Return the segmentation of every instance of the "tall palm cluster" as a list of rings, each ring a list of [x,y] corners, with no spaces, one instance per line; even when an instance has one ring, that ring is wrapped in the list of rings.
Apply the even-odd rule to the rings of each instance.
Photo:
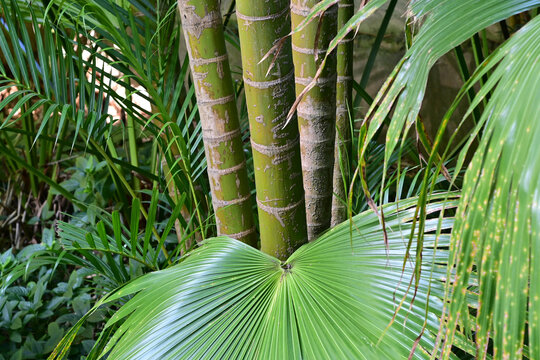
[[[303,359],[540,359],[540,154],[533,139],[540,137],[540,0],[410,0],[405,16],[406,52],[373,98],[365,89],[398,0],[291,0],[151,0],[0,0],[0,160],[5,176],[0,176],[0,222],[18,242],[40,239],[34,232],[53,225],[56,244],[35,252],[26,263],[9,268],[2,264],[0,293],[46,264],[62,264],[85,271],[102,281],[93,306],[60,340],[49,359],[66,358],[83,325],[98,311],[108,313],[87,359]],[[441,118],[430,119],[429,130],[420,116],[431,68],[448,53],[456,59],[463,85]],[[384,14],[360,79],[353,74],[355,37],[365,20],[379,10]],[[490,48],[486,29],[500,28],[504,39]],[[465,61],[464,48],[472,48],[473,63]]]

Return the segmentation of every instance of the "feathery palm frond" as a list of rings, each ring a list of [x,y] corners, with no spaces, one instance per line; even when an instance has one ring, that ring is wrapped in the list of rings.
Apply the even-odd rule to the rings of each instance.
[[[369,143],[375,136],[387,118],[392,113],[391,120],[386,133],[384,167],[388,168],[391,157],[401,139],[401,146],[403,146],[410,128],[417,120],[424,96],[430,70],[437,60],[477,32],[496,22],[515,14],[534,8],[540,4],[539,0],[513,0],[509,1],[491,0],[476,2],[464,0],[447,1],[439,0],[435,1],[415,0],[409,7],[410,15],[423,22],[418,33],[413,39],[411,46],[379,92],[366,116],[367,130],[363,146],[359,157],[364,158]],[[434,190],[436,176],[431,176],[431,171],[424,171],[417,210],[420,234],[410,233],[409,246],[415,245],[417,254],[421,254],[423,243],[422,225],[427,217],[426,205],[428,193]],[[437,135],[429,152],[427,168],[435,167],[439,173],[445,160],[440,154],[441,140],[453,110],[452,107],[439,126]],[[414,274],[416,287],[420,280],[423,271],[419,267]],[[365,164],[359,173],[363,183],[365,170]],[[382,182],[386,182],[386,172],[383,172]],[[383,223],[384,214],[380,214]],[[456,175],[461,173],[458,168]]]
[[[478,148],[466,172],[462,198],[457,214],[456,225],[452,234],[450,268],[456,267],[456,282],[449,291],[449,301],[445,316],[449,326],[443,333],[445,337],[445,351],[449,351],[457,324],[468,311],[462,292],[467,286],[472,270],[479,275],[478,311],[476,316],[475,337],[479,358],[486,358],[491,338],[494,358],[519,358],[528,351],[530,359],[540,358],[540,330],[539,325],[540,303],[540,227],[540,180],[538,168],[540,153],[537,148],[537,140],[540,135],[540,125],[538,119],[540,112],[540,18],[536,17],[512,37],[482,64],[482,70],[475,78],[488,71],[492,72],[488,81],[478,94],[469,111],[480,102],[487,91],[492,93],[476,130],[483,129],[483,134]],[[462,164],[466,154],[464,150],[457,166]]]

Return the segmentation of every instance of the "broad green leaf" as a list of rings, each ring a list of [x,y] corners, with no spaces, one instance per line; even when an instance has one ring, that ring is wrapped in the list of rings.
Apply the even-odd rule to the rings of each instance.
[[[238,241],[221,237],[208,240],[179,265],[147,275],[127,285],[106,300],[111,301],[136,293],[108,322],[107,327],[121,324],[102,353],[113,359],[177,359],[181,358],[220,359],[262,358],[275,359],[317,358],[394,359],[407,358],[417,337],[425,330],[412,358],[428,358],[436,336],[443,304],[446,250],[449,243],[447,231],[453,224],[452,218],[432,219],[426,222],[425,249],[421,264],[433,278],[421,280],[416,293],[408,287],[414,265],[411,261],[402,273],[401,265],[406,249],[406,239],[411,229],[417,199],[408,199],[385,207],[390,248],[386,251],[378,218],[371,210],[354,217],[354,229],[351,235],[348,223],[339,225],[314,242],[303,246],[286,261],[282,262]],[[457,200],[441,201],[442,195],[427,205],[431,214],[456,206]]]

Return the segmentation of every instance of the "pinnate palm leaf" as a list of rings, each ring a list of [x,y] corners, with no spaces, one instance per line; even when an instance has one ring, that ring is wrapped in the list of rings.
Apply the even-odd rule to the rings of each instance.
[[[404,138],[408,129],[417,119],[423,100],[430,70],[438,59],[479,31],[494,23],[510,16],[530,9],[540,5],[540,0],[488,0],[480,1],[458,0],[449,1],[439,0],[416,0],[410,6],[411,16],[425,20],[414,40],[411,47],[396,68],[393,74],[393,81],[388,83],[388,89],[381,90],[370,110],[367,117],[372,119],[367,136],[368,142],[373,137],[393,108],[395,108],[388,131],[386,142],[386,163],[394,150],[400,138]]]
[[[448,320],[450,325],[444,337],[448,352],[460,315],[468,312],[462,293],[467,286],[473,265],[479,274],[479,285],[477,327],[473,328],[478,349],[478,358],[484,358],[488,353],[488,343],[493,340],[494,359],[519,358],[525,353],[527,342],[530,359],[540,358],[540,286],[540,188],[538,139],[540,132],[538,117],[540,113],[540,17],[536,18],[514,35],[483,64],[481,72],[492,71],[489,81],[478,95],[473,105],[478,103],[486,92],[493,91],[478,127],[483,126],[483,137],[465,176],[463,193],[452,238],[451,265],[457,267],[457,278],[448,307]],[[462,152],[460,164],[466,154]]]

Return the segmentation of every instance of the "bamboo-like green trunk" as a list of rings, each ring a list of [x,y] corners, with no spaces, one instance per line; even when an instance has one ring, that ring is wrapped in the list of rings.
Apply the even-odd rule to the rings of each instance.
[[[347,219],[347,208],[345,204],[347,197],[347,186],[349,182],[350,170],[351,138],[351,134],[349,118],[349,112],[352,111],[352,75],[353,53],[353,40],[354,36],[351,31],[347,37],[340,42],[337,48],[337,67],[336,102],[336,117],[335,160],[333,174],[333,190],[331,226],[335,226]],[[338,29],[342,28],[354,13],[354,0],[340,0],[338,4]]]
[[[257,241],[251,206],[249,185],[234,92],[226,49],[219,0],[178,0],[179,7],[184,35],[186,42],[202,127],[204,145],[213,203],[216,219],[218,234],[232,237],[255,246]]]
[[[336,107],[336,69],[335,54],[328,57],[325,68],[311,90],[305,94],[298,106],[297,111],[300,136],[302,166],[306,205],[306,213],[309,241],[316,239],[319,234],[330,227],[331,219],[333,165],[334,161],[335,125]],[[298,96],[314,78],[321,60],[325,56],[330,40],[336,35],[337,27],[337,21],[336,16],[337,6],[332,6],[320,19],[321,23],[316,19],[312,21],[301,31],[293,34],[292,38],[295,73],[296,92]],[[318,0],[293,0],[291,6],[291,15],[293,29],[299,25],[310,12],[312,7],[317,4]]]
[[[266,76],[272,57],[259,64],[259,62],[275,43],[290,32],[289,0],[237,0],[237,12],[245,89],[251,133],[261,239],[261,250],[280,259],[284,259],[303,243],[307,241],[304,198],[299,146],[299,137],[296,117],[285,127],[286,116],[295,99],[294,86],[294,73],[290,38],[285,41],[270,73]]]

